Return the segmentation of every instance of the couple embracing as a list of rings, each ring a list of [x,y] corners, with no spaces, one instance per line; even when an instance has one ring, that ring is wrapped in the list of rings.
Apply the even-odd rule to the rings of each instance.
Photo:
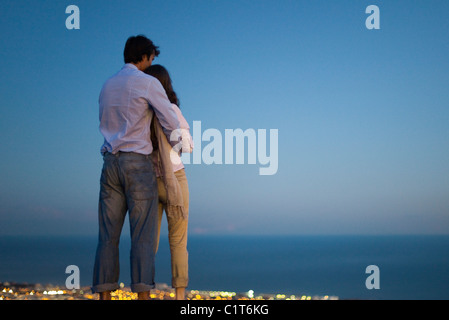
[[[169,74],[163,66],[153,64],[154,59],[160,52],[150,39],[141,35],[128,38],[124,50],[124,67],[106,81],[100,93],[99,103],[100,130],[105,139],[101,149],[104,161],[100,181],[100,189],[98,215],[99,227],[99,235],[94,268],[92,292],[98,293],[101,300],[111,299],[111,292],[119,288],[119,240],[125,217],[128,211],[131,240],[130,264],[131,268],[131,290],[138,293],[139,300],[149,300],[150,290],[154,288],[155,256],[158,249],[161,222],[164,210],[167,217],[171,257],[172,285],[175,289],[177,299],[181,300],[185,298],[185,289],[188,284],[188,266],[187,235],[189,200],[189,191],[184,167],[176,151],[182,144],[182,152],[192,152],[193,141],[189,133],[189,127],[179,108],[179,101],[173,88]]]

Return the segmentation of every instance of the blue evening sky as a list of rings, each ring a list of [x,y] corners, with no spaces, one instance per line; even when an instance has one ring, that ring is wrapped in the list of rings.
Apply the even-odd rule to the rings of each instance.
[[[99,150],[103,140],[98,128],[98,95],[103,82],[123,66],[123,46],[130,35],[145,34],[160,47],[161,54],[154,62],[168,67],[181,100],[181,109],[189,122],[201,121],[202,131],[214,127],[224,135],[225,129],[279,129],[278,172],[270,176],[259,175],[259,164],[186,164],[190,190],[190,234],[447,234],[449,230],[449,49],[449,2],[445,0],[416,1],[352,0],[325,1],[317,0],[241,0],[235,1],[213,0],[110,1],[100,0],[46,1],[2,0],[0,7],[0,34],[2,41],[0,56],[1,105],[0,132],[2,148],[0,162],[0,234],[96,234],[99,182],[102,160]],[[65,25],[67,5],[76,4],[80,10],[80,30],[68,30]],[[365,8],[373,4],[380,8],[380,30],[367,30]]]

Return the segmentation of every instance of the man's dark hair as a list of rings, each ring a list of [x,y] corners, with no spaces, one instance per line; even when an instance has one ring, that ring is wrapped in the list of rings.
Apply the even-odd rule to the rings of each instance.
[[[146,55],[149,57],[154,53],[156,58],[160,52],[157,46],[154,45],[152,41],[143,35],[138,35],[136,36],[132,36],[127,39],[124,50],[124,63],[137,63],[143,60],[143,56]]]

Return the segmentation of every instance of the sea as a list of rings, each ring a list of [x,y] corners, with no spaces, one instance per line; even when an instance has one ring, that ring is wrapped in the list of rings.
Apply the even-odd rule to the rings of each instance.
[[[378,236],[319,235],[285,236],[231,236],[191,235],[188,239],[190,290],[225,291],[243,293],[253,289],[254,294],[276,294],[318,296],[334,296],[340,299],[386,300],[449,300],[449,236],[412,236],[408,235]],[[76,265],[80,269],[80,286],[90,286],[97,242],[97,236],[0,236],[0,282],[64,285],[69,274],[65,273],[67,265]],[[162,234],[159,250],[156,257],[156,283],[171,284],[171,274],[168,236]],[[122,234],[120,245],[120,281],[126,286],[130,285],[129,259],[130,237]],[[369,285],[376,282],[377,286]]]

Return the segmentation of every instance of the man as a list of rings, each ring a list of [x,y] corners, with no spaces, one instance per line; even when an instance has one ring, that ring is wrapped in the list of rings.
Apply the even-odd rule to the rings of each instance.
[[[171,132],[179,128],[179,122],[175,112],[159,80],[142,72],[151,65],[154,58],[160,54],[158,48],[145,36],[139,35],[128,38],[124,51],[125,66],[117,73],[106,81],[101,91],[99,99],[100,130],[104,137],[104,143],[101,148],[104,161],[100,182],[99,211],[99,237],[95,261],[92,291],[100,293],[100,299],[107,300],[111,298],[110,292],[118,289],[119,269],[119,240],[125,217],[128,211],[131,235],[131,290],[138,293],[138,298],[142,300],[149,299],[150,289],[154,288],[154,262],[158,207],[157,185],[150,155],[153,149],[150,136],[150,127],[153,113],[158,117],[165,134],[169,137]]]

